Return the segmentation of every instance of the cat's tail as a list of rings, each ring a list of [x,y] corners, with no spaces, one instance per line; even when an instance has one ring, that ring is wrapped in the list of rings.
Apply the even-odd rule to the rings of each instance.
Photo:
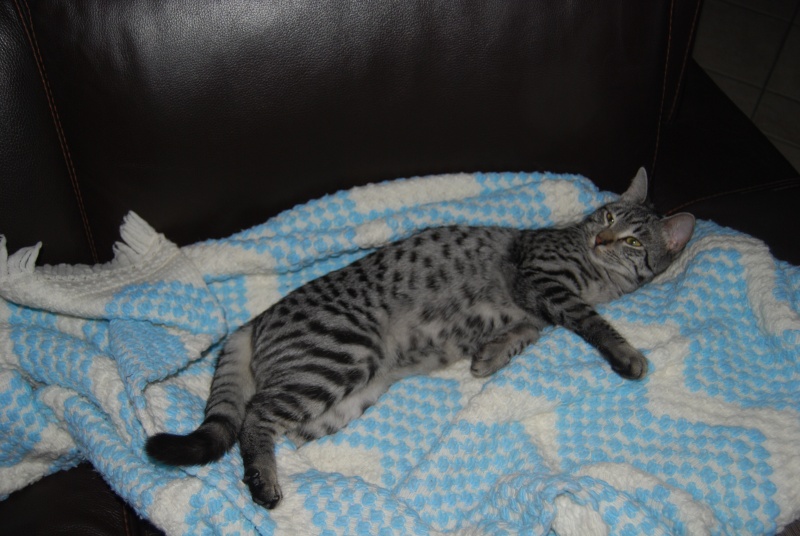
[[[246,324],[229,337],[219,358],[219,362],[215,371],[205,412],[205,420],[196,430],[187,435],[160,433],[149,438],[146,443],[145,452],[155,460],[169,465],[180,466],[205,464],[220,459],[235,443],[244,418],[246,404],[255,392],[255,382],[251,371],[252,349],[252,324]]]

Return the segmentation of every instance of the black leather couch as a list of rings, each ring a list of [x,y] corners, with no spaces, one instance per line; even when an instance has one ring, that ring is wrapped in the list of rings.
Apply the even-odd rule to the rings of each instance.
[[[800,265],[796,220],[800,199],[800,177],[788,163],[689,58],[700,0],[497,0],[436,0],[399,2],[391,0],[178,0],[60,1],[0,0],[0,233],[7,235],[9,251],[43,240],[40,263],[108,261],[123,214],[133,209],[179,245],[227,235],[261,222],[295,204],[354,185],[400,177],[462,171],[544,170],[585,174],[606,190],[622,191],[640,164],[650,170],[652,199],[662,212],[685,210],[765,239],[777,257]],[[0,501],[0,534],[146,534],[157,532],[109,489],[88,463],[50,476]]]

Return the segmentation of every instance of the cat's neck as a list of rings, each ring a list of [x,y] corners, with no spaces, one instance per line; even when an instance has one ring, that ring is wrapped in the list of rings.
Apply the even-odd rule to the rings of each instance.
[[[609,266],[601,262],[592,250],[593,238],[582,223],[582,221],[562,228],[549,228],[527,231],[523,231],[519,237],[515,262],[523,269],[554,273],[570,272],[574,277],[564,276],[562,282],[585,301],[593,305],[609,302],[640,286],[629,275],[621,271],[621,267]]]

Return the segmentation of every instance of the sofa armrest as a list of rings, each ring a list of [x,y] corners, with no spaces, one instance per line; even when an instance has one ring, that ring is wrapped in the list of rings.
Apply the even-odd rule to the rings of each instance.
[[[72,469],[47,476],[35,484],[13,493],[5,500],[0,502],[0,534],[15,535],[72,535],[76,534],[98,536],[106,535],[151,536],[164,534],[147,521],[142,519],[118,496],[113,492],[99,474],[86,462]]]
[[[708,219],[750,234],[765,241],[775,256],[800,266],[800,243],[787,226],[786,216],[795,213],[800,203],[800,175],[773,145],[720,89],[693,60],[688,66],[682,97],[673,119],[664,125],[650,194],[658,209],[667,214],[687,210],[699,218]]]

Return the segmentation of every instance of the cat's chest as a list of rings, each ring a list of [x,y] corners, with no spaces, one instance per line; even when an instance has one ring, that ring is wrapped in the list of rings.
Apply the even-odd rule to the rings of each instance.
[[[615,273],[606,266],[599,265],[591,259],[591,254],[576,246],[570,253],[561,252],[557,255],[546,249],[535,250],[523,260],[517,273],[531,283],[542,297],[549,295],[554,284],[568,291],[590,305],[606,303],[617,298],[625,293],[618,280],[625,278]]]
[[[591,305],[596,305],[609,302],[617,298],[623,294],[617,285],[610,280],[589,280],[580,292],[580,296],[583,301]]]

